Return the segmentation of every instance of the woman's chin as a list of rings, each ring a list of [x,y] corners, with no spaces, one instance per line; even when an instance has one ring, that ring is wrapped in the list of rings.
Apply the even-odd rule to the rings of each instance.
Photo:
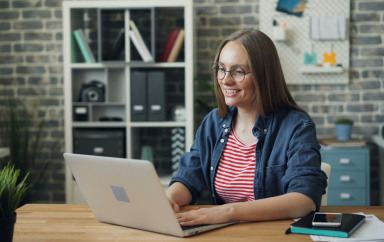
[[[225,99],[225,102],[227,106],[236,106],[237,102],[235,100],[231,100]]]

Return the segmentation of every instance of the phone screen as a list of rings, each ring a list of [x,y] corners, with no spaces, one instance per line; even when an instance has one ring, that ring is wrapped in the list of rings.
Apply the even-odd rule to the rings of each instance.
[[[312,225],[315,226],[322,226],[337,227],[341,225],[342,215],[341,213],[321,213],[317,212],[319,213],[315,213],[313,218]]]

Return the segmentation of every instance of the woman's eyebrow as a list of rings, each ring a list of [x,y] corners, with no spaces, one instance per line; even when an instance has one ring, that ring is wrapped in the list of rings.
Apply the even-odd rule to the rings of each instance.
[[[239,64],[235,64],[228,67],[232,68],[230,69],[240,67],[244,69],[249,69],[248,65]],[[220,62],[218,62],[218,65],[226,67],[226,65],[224,63]]]

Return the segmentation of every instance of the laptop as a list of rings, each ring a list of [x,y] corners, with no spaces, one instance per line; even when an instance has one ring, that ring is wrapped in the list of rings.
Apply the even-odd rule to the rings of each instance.
[[[143,160],[127,159],[64,153],[66,163],[72,172],[80,189],[95,217],[100,221],[107,223],[181,237],[185,237],[226,226],[234,223],[195,226],[189,227],[182,227],[177,220],[174,212],[165,194],[164,187],[162,186],[158,176],[151,162]]]

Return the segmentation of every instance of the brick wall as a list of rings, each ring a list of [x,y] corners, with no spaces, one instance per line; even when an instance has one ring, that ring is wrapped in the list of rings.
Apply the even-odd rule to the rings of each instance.
[[[62,159],[60,154],[63,149],[63,79],[62,56],[62,26],[61,1],[47,0],[42,1],[30,0],[0,0],[0,105],[3,105],[9,96],[18,96],[29,104],[29,109],[34,110],[33,115],[38,119],[46,119],[44,132],[43,149],[38,153],[41,158],[35,166],[41,168],[45,159],[50,158],[49,166],[41,184],[34,189],[32,200],[37,201],[64,201],[65,197],[64,188],[64,168]],[[58,147],[60,151],[53,155],[49,147]]]
[[[298,104],[309,112],[316,122],[319,137],[334,135],[334,120],[339,117],[350,117],[355,121],[354,130],[354,136],[368,137],[378,133],[379,126],[384,120],[384,82],[383,61],[384,47],[382,39],[384,34],[383,20],[384,8],[384,1],[376,0],[351,0],[351,13],[350,34],[351,48],[350,57],[351,61],[350,80],[349,85],[290,85],[289,88]],[[211,92],[201,83],[208,82],[210,78],[209,68],[217,45],[223,37],[234,30],[244,27],[253,27],[258,28],[259,21],[258,16],[258,1],[236,0],[200,0],[195,2],[196,9],[197,45],[197,70],[199,74],[198,82],[196,86],[198,96],[204,100],[211,101]]]
[[[0,0],[0,104],[10,95],[21,96],[30,102],[39,104],[39,116],[48,120],[47,130],[44,143],[63,143],[63,104],[62,31],[61,0]],[[350,83],[346,85],[294,85],[288,86],[298,103],[310,113],[316,122],[319,136],[333,136],[333,122],[337,117],[344,116],[353,118],[355,122],[354,134],[363,137],[369,137],[373,134],[377,134],[379,126],[384,120],[383,56],[384,52],[383,38],[384,34],[384,1],[372,0],[351,0],[351,22],[350,26],[351,58]],[[246,27],[258,27],[258,0],[195,0],[196,40],[196,97],[209,103],[213,103],[212,93],[205,85],[210,82],[210,67],[216,47],[223,37],[238,29]],[[53,160],[43,186],[39,187],[35,200],[59,202],[64,201],[64,192],[57,192],[64,189],[64,164],[59,157]],[[198,110],[201,116],[206,111]]]

